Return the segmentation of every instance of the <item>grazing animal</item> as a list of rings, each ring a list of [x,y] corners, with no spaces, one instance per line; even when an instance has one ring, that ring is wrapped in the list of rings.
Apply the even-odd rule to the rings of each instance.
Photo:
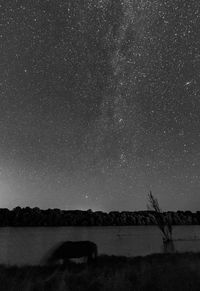
[[[61,260],[63,264],[68,263],[69,259],[78,258],[86,258],[88,263],[96,259],[97,257],[97,245],[94,243],[90,241],[65,241],[67,242],[62,242],[51,254],[47,260],[47,263],[50,264],[59,263]]]

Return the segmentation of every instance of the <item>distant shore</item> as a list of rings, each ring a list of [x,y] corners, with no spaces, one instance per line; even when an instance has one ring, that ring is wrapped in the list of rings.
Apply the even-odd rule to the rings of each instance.
[[[121,290],[148,291],[165,290],[172,291],[179,290],[183,291],[190,290],[199,290],[200,282],[200,253],[183,253],[181,254],[176,253],[172,254],[156,254],[143,257],[132,258],[112,256],[99,256],[96,262],[91,265],[83,264],[77,264],[72,263],[65,268],[58,266],[27,266],[23,267],[7,266],[0,266],[0,281],[1,291],[13,290],[28,291],[34,290],[35,291],[47,290],[70,291],[92,291],[109,290],[116,291]]]
[[[100,211],[94,211],[94,212],[90,209],[86,211],[78,210],[68,210],[52,209],[42,210],[37,207],[32,208],[28,207],[23,208],[19,207],[15,207],[15,208],[11,210],[4,208],[0,208],[0,227],[7,226],[120,226],[143,225],[155,225],[156,223],[155,218],[152,211],[120,211],[112,211],[108,213]],[[200,210],[194,213],[190,211],[181,211],[173,212],[169,211],[162,214],[165,216],[167,216],[172,225],[200,225]]]

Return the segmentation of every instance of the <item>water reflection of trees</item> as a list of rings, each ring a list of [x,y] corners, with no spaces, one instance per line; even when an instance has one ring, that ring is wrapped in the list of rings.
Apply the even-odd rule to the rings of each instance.
[[[164,253],[173,253],[177,250],[175,250],[175,246],[173,240],[167,242],[163,242],[163,244],[162,249]]]

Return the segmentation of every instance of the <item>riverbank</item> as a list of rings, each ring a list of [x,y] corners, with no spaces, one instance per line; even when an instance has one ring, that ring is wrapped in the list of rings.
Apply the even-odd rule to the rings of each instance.
[[[8,291],[6,290],[35,291],[47,290],[54,291],[75,291],[110,290],[114,291],[123,290],[127,291],[130,290],[138,291],[147,290],[165,290],[169,291],[174,290],[199,290],[200,282],[200,253],[186,253],[182,254],[156,254],[143,257],[132,258],[112,256],[99,256],[97,261],[91,265],[79,264],[72,263],[65,269],[60,267],[38,266],[28,266],[22,267],[10,266],[0,266],[0,286],[1,291]]]
[[[86,211],[80,210],[69,210],[51,209],[43,210],[36,207],[32,208],[28,207],[23,208],[19,207],[16,207],[12,210],[4,208],[0,208],[0,227],[9,226],[19,227],[32,226],[123,226],[146,225],[157,225],[157,222],[155,218],[154,211],[112,211],[108,213],[100,211],[94,211],[94,212],[90,209]],[[200,211],[193,213],[190,211],[179,211],[175,212],[169,211],[167,212],[163,212],[163,218],[167,220],[171,225],[200,225]]]

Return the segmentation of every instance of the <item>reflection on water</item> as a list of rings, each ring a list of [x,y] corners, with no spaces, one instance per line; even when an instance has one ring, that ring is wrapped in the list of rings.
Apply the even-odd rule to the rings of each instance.
[[[177,251],[181,252],[186,251],[200,251],[200,226],[180,226],[174,227],[174,244],[164,248],[160,231],[156,226],[127,226],[122,227],[25,227],[14,228],[12,227],[0,228],[0,263],[12,264],[16,264],[20,265],[25,264],[38,264],[49,250],[60,241],[71,240],[89,240],[95,242],[98,246],[99,254],[102,254],[132,256],[144,255],[166,251],[168,252]]]
[[[174,253],[176,250],[175,246],[175,242],[173,241],[167,241],[169,242],[164,242],[163,245],[163,253]]]

